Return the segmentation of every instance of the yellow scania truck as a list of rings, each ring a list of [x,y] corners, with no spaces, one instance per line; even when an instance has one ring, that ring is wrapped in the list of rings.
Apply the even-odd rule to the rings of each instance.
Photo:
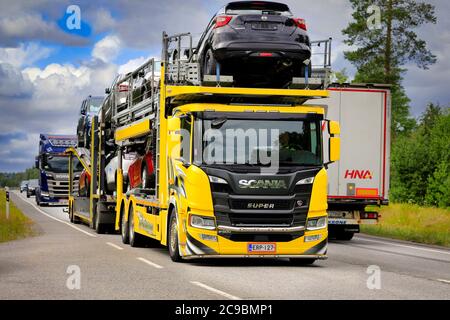
[[[197,65],[182,60],[170,50],[170,44],[179,44],[184,35],[168,36],[164,34],[162,59],[158,64],[152,59],[120,80],[116,87],[128,87],[127,97],[116,103],[99,119],[99,128],[111,128],[118,160],[117,191],[111,196],[115,202],[115,230],[120,232],[123,242],[135,246],[151,241],[167,246],[172,261],[196,258],[239,257],[285,257],[296,263],[311,263],[318,259],[326,259],[328,235],[327,222],[327,164],[338,160],[340,150],[339,123],[324,119],[324,105],[312,106],[310,100],[328,97],[328,90],[300,88],[273,89],[255,88],[240,88],[229,86],[229,77],[219,76],[196,81]],[[133,151],[143,156],[150,154],[153,162],[150,186],[130,188],[130,182],[124,181],[122,156]],[[328,150],[323,150],[323,127],[329,131]],[[97,216],[111,213],[101,209],[96,213],[98,221],[111,221]],[[329,162],[324,164],[324,152]],[[128,168],[128,180],[133,179]],[[107,133],[101,140],[108,141]],[[68,209],[74,216],[78,213]]]

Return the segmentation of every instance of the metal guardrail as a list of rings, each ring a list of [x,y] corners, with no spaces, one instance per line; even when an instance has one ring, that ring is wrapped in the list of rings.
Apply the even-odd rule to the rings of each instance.
[[[152,113],[155,108],[155,103],[157,100],[159,84],[159,80],[156,74],[156,60],[152,58],[138,68],[122,77],[113,87],[112,98],[113,107],[112,120],[118,125],[123,125],[142,118]]]
[[[183,33],[170,36],[163,32],[162,61],[164,62],[166,74],[165,73],[166,84],[177,85],[201,85],[200,76],[200,67],[198,63],[189,61],[193,54],[193,38],[191,33]]]
[[[311,60],[312,72],[311,77],[319,79],[323,82],[323,87],[327,88],[331,82],[331,73],[332,75],[331,66],[331,48],[332,38],[324,40],[311,41]]]

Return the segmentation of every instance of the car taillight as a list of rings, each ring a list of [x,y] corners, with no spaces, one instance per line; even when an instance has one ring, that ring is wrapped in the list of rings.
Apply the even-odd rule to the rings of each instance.
[[[273,55],[273,53],[267,52],[263,52],[259,53],[259,56],[262,57],[272,57]]]
[[[298,27],[306,31],[307,29],[305,20],[301,18],[295,18],[293,19],[297,27]]]
[[[222,27],[226,25],[231,21],[232,17],[230,16],[218,16],[216,19],[216,23],[214,27],[214,28],[218,28]]]
[[[119,92],[127,92],[128,90],[128,85],[120,85],[118,86]]]

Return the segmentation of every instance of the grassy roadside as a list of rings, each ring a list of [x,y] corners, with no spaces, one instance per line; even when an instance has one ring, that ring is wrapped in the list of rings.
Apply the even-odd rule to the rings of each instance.
[[[0,189],[0,243],[3,242],[19,239],[35,235],[36,233],[33,229],[33,221],[26,217],[10,200],[10,212],[9,219],[6,219],[6,198],[4,189]]]
[[[408,204],[392,204],[386,207],[382,207],[380,211],[381,215],[380,223],[376,226],[366,225],[361,227],[361,232],[368,234],[379,236],[383,236],[398,239],[412,241],[420,243],[438,245],[450,247],[450,210],[430,207],[424,207]]]

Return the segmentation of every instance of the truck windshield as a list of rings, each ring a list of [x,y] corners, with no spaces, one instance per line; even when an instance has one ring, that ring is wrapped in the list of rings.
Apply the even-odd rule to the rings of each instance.
[[[273,165],[286,166],[317,166],[322,164],[322,158],[320,120],[306,120],[302,119],[286,120],[234,119],[217,119],[207,120],[196,120],[201,121],[201,125],[197,124],[195,128],[202,131],[202,141],[201,146],[197,143],[197,149],[194,144],[194,160],[203,164],[240,165],[269,166]]]
[[[68,173],[69,167],[69,158],[66,156],[58,156],[46,155],[48,156],[44,157],[43,164],[43,169],[50,172],[59,173]],[[74,158],[73,160],[74,168],[74,172],[79,172],[83,170],[83,167],[79,160]]]

